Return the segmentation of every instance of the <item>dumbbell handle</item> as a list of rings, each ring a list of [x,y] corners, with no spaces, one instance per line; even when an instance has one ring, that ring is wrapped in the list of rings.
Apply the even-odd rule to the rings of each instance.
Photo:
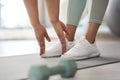
[[[64,73],[65,70],[63,66],[59,65],[51,68],[49,68],[50,72],[50,75],[52,75]]]

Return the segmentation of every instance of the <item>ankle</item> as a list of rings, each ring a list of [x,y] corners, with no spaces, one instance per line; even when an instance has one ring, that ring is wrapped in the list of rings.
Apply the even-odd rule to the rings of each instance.
[[[88,40],[89,43],[94,44],[95,40],[95,38],[93,37],[89,37],[85,36],[86,40]]]

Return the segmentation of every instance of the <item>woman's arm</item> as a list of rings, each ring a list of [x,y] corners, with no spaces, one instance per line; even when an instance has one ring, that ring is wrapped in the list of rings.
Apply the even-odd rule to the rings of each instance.
[[[36,25],[40,24],[39,20],[38,7],[38,0],[23,0],[28,13],[30,20],[31,23],[34,28],[36,27]]]
[[[62,23],[59,19],[59,8],[60,0],[46,0],[47,7],[50,20],[53,25],[54,28],[57,34],[62,45],[62,53],[64,54],[66,51],[66,44],[64,31],[67,35],[68,34],[65,26],[64,23]]]
[[[43,54],[45,51],[45,37],[49,42],[50,40],[50,39],[45,28],[40,24],[38,10],[38,0],[23,0],[28,13],[30,20],[31,23],[34,29],[36,37],[40,46],[40,49],[41,53],[39,54]]]

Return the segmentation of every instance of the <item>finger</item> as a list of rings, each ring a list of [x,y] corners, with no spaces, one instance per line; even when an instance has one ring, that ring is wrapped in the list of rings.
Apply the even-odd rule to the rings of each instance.
[[[51,40],[47,32],[46,31],[45,36],[48,42],[49,41],[50,43]]]
[[[63,55],[66,51],[66,42],[65,37],[63,32],[59,33],[58,32],[58,36],[62,45],[62,53]]]
[[[68,35],[69,35],[69,31],[68,33],[67,29],[63,23],[61,21],[61,25],[62,27],[64,32]]]
[[[66,42],[62,42],[61,45],[62,43],[62,53],[63,55],[66,51]]]
[[[62,47],[62,53],[63,55],[66,51],[66,41],[64,40],[61,41]]]
[[[39,43],[41,44],[40,49],[41,52],[40,55],[44,54],[45,50],[45,46],[44,42]]]
[[[40,55],[44,54],[45,50],[45,42],[44,37],[42,37],[39,39],[40,51]]]

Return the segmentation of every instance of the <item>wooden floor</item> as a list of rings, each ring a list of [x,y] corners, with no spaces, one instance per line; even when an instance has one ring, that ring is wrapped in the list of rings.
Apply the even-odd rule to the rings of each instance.
[[[120,80],[120,71],[119,66],[120,68],[120,63],[115,63],[117,64],[113,64],[102,66],[89,69],[83,70],[78,71],[77,76],[76,74],[76,79],[72,79],[75,80]]]

